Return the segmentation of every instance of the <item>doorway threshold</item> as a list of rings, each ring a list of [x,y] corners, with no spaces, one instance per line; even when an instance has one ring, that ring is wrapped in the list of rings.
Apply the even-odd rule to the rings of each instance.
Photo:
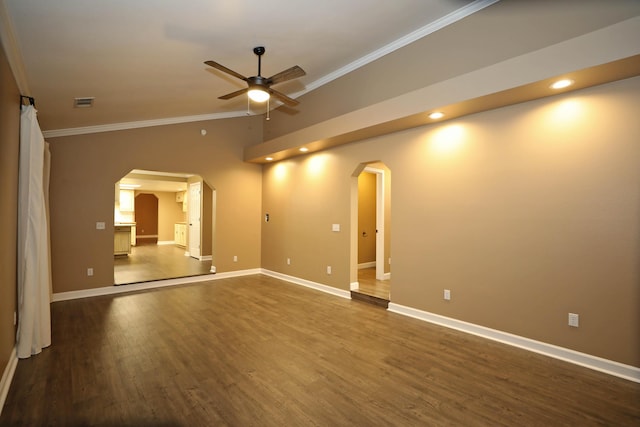
[[[351,299],[354,300],[363,302],[382,307],[387,309],[390,301],[386,299],[375,296],[369,295],[352,289],[351,294]]]

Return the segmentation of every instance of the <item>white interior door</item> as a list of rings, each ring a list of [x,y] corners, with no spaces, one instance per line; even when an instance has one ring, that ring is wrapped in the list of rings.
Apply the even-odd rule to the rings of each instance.
[[[201,255],[201,191],[202,187],[200,182],[189,183],[188,209],[189,227],[189,235],[188,250],[191,257],[200,259]]]

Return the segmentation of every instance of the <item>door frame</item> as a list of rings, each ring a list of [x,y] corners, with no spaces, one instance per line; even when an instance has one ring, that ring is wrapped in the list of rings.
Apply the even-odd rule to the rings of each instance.
[[[384,280],[385,278],[384,266],[385,232],[384,224],[385,224],[384,212],[385,192],[384,194],[385,170],[367,166],[362,172],[372,173],[376,175],[376,280]]]
[[[188,183],[188,201],[187,199],[188,206],[187,213],[189,227],[187,253],[192,257],[201,260],[202,256],[202,191],[203,187],[202,182],[197,181]],[[193,237],[194,237],[192,215],[197,212],[198,231],[197,234],[197,240],[195,243]],[[198,197],[197,204],[192,195],[192,188],[196,186],[198,187]],[[193,245],[197,242],[197,246]],[[197,248],[197,251],[192,250]]]

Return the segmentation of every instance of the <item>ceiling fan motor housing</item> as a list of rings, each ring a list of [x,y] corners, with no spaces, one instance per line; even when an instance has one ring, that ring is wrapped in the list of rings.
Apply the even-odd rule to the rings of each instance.
[[[250,89],[251,88],[256,87],[256,88],[260,88],[264,90],[267,90],[270,82],[268,78],[265,78],[261,76],[255,76],[251,77],[247,77],[247,81]]]

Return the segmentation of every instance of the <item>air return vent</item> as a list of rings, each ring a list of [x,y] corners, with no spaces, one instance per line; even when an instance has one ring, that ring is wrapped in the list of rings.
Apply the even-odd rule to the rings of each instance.
[[[93,106],[93,104],[95,97],[82,97],[78,98],[74,98],[74,107],[77,108],[89,108]]]

